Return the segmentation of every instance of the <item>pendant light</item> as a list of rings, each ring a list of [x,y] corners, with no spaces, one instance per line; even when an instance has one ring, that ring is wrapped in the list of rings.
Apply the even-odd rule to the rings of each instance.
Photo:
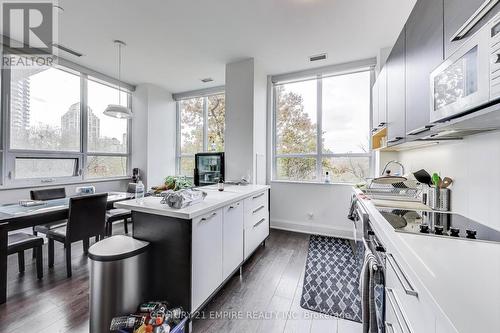
[[[114,40],[114,42],[118,47],[118,84],[119,104],[109,104],[104,111],[104,115],[106,115],[114,118],[125,119],[129,119],[133,117],[132,111],[127,107],[121,105],[121,48],[127,45],[122,41],[118,40]]]

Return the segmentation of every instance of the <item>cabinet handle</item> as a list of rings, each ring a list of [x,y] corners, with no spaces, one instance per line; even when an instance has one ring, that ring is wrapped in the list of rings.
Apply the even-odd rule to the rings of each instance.
[[[393,138],[388,140],[387,142],[390,143],[394,143],[402,140],[403,139],[405,138],[401,137],[395,137]]]
[[[418,292],[414,289],[406,275],[397,262],[395,258],[392,253],[387,253],[387,257],[388,261],[395,273],[397,278],[402,286],[406,294],[413,296],[418,297]],[[406,280],[406,284],[402,282]],[[407,284],[408,288],[406,286]]]
[[[392,323],[390,323],[386,321],[385,324],[387,333],[395,333],[395,331]]]
[[[206,221],[212,218],[218,214],[215,212],[213,212],[210,216],[201,218],[200,222],[201,221]]]
[[[433,126],[434,125],[426,125],[426,126],[418,128],[414,130],[407,133],[406,134],[410,136],[412,136],[420,134],[425,132],[430,131]]]
[[[404,315],[400,305],[396,296],[394,293],[393,289],[387,288],[386,287],[387,294],[387,298],[394,312],[399,325],[401,328],[405,327],[407,328],[406,332],[412,333],[412,331]]]
[[[237,203],[233,206],[234,205],[229,206],[229,209],[233,209],[239,206],[240,204],[241,203]]]
[[[259,225],[265,221],[267,219],[263,218],[262,219],[253,225],[253,228],[257,227]]]
[[[263,205],[261,205],[261,206],[254,210],[253,213],[254,214],[263,209],[264,208],[266,207]]]
[[[483,3],[473,15],[464,23],[450,39],[450,43],[461,39],[469,33],[472,29],[496,4],[500,0],[488,0]]]
[[[252,197],[252,199],[256,199],[263,196],[264,194],[265,196],[265,192],[263,192],[257,195]]]

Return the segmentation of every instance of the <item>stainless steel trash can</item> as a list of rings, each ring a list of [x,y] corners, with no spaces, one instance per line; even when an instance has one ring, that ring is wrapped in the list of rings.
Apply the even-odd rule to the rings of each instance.
[[[145,300],[147,269],[147,250],[149,246],[148,242],[137,240],[131,237],[121,235],[117,235],[105,239],[89,247],[90,269],[90,318],[89,329],[90,333],[108,333],[112,317],[135,313],[138,305]]]

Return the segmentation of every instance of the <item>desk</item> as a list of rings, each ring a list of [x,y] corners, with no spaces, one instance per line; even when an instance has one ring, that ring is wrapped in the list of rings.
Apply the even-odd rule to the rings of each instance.
[[[7,232],[61,220],[67,219],[69,211],[69,198],[61,198],[63,199],[46,200],[43,205],[28,207],[24,207],[17,204],[10,204],[0,205],[0,224],[7,223],[5,227],[0,229],[0,304],[5,303],[6,299],[7,273],[7,256],[6,252],[7,246]],[[107,199],[108,209],[113,208],[114,203],[130,199],[134,197],[134,193],[118,192],[110,192]]]

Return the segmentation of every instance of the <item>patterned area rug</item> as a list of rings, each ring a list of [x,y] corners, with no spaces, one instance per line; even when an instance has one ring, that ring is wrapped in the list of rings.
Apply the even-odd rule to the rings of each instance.
[[[361,301],[358,278],[360,273],[353,253],[350,244],[347,240],[324,236],[312,235],[310,239],[308,255],[306,265],[301,303],[301,307],[310,310],[358,322],[362,322]]]

